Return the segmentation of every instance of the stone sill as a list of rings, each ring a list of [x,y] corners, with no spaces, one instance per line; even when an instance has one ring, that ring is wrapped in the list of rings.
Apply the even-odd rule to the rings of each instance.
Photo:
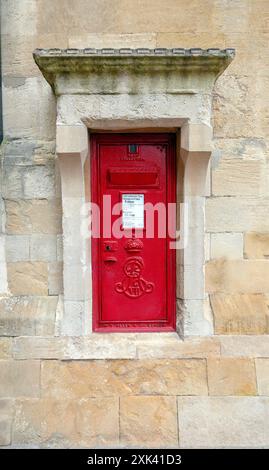
[[[225,335],[206,337],[190,337],[182,341],[176,333],[138,334],[130,334],[94,334],[82,337],[29,337],[24,336],[13,338],[10,350],[10,358],[22,360],[29,359],[87,360],[124,359],[152,359],[205,358],[211,356],[262,357],[269,357],[269,335],[242,335],[235,336]]]

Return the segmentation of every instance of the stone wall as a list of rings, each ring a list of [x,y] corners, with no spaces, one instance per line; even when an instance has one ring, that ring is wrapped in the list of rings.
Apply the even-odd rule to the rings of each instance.
[[[2,0],[2,50],[4,137],[1,154],[0,319],[0,365],[1,373],[0,396],[0,444],[4,446],[178,446],[243,446],[268,447],[269,381],[269,318],[269,160],[268,156],[269,118],[267,102],[269,74],[268,35],[269,25],[269,5],[267,0],[112,0],[57,0]],[[58,169],[55,160],[55,99],[50,87],[41,75],[32,58],[32,51],[38,47],[98,47],[235,47],[236,58],[214,86],[214,147],[211,176],[211,195],[207,198],[206,217],[208,262],[206,269],[207,290],[214,320],[215,335],[210,339],[191,339],[181,343],[172,339],[163,345],[160,337],[139,342],[139,338],[115,339],[115,349],[106,349],[105,342],[95,346],[95,339],[78,345],[76,338],[58,338],[58,320],[61,315],[62,271],[61,202]],[[147,342],[158,341],[153,349]]]
[[[114,359],[104,360],[106,343],[84,344],[84,360],[69,360],[77,354],[76,338],[17,338],[13,340],[6,338],[0,339],[0,445],[18,447],[162,447],[212,448],[217,447],[269,447],[269,343],[266,336],[217,336],[206,339],[187,340],[181,343],[171,337],[168,343],[163,341],[163,334],[156,339],[151,338],[146,345],[130,337],[125,352],[125,360],[116,358],[122,351],[114,344]],[[148,353],[156,350],[155,357]],[[154,350],[150,342],[156,342]]]

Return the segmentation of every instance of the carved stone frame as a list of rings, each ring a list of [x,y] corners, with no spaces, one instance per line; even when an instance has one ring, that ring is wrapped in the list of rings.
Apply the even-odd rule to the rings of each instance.
[[[83,238],[80,230],[84,215],[81,209],[90,199],[90,162],[89,141],[91,132],[175,132],[177,136],[177,204],[184,203],[185,225],[181,223],[181,231],[188,241],[186,248],[177,251],[177,331],[181,337],[212,335],[213,323],[204,284],[205,246],[205,225],[204,218],[205,198],[210,195],[209,163],[212,150],[211,105],[213,85],[217,77],[227,67],[234,55],[234,50],[194,50],[186,51],[179,49],[162,52],[161,56],[154,50],[142,54],[138,51],[94,51],[86,49],[82,51],[38,50],[34,53],[35,61],[55,91],[57,101],[56,151],[60,169],[62,194],[64,265],[63,272],[64,286],[63,309],[58,318],[61,335],[76,336],[93,335],[91,328],[91,256],[90,241]]]

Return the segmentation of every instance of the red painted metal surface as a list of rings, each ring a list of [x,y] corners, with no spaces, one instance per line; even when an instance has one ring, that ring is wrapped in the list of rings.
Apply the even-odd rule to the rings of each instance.
[[[147,238],[146,226],[149,222],[146,211],[139,220],[140,209],[136,219],[129,210],[133,210],[134,205],[141,202],[154,204],[162,203],[166,209],[168,204],[176,202],[175,139],[173,134],[91,134],[91,156],[92,166],[91,173],[92,201],[99,205],[101,234],[100,238],[92,238],[93,305],[93,331],[170,331],[175,329],[175,250],[169,247],[170,238],[167,232],[168,219],[166,213],[163,223],[166,237],[158,238],[158,215],[155,211],[154,218],[155,226],[151,238]],[[119,225],[119,213],[105,212],[103,196],[111,196],[111,207],[125,200],[123,221]],[[123,237],[119,238],[112,231],[111,235],[107,233],[107,222],[110,228],[119,226]],[[144,228],[134,229],[125,229],[129,223],[140,226],[144,223]]]

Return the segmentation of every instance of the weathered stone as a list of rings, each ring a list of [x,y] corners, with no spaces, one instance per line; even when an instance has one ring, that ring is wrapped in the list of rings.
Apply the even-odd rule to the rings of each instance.
[[[35,400],[31,399],[17,400],[15,417],[13,429],[13,441],[14,445],[23,445],[31,443],[42,447],[55,448],[84,447],[89,448],[104,447],[112,445],[117,446],[119,441],[119,411],[118,398],[111,398],[85,399],[72,401],[68,400],[63,400],[59,397],[58,399],[45,399]]]
[[[214,318],[215,332],[217,334],[264,334],[269,333],[269,316],[266,298],[260,294],[240,294],[232,295],[219,293],[217,294],[212,294],[210,297]]]
[[[17,397],[39,397],[40,393],[40,362],[29,360],[24,361],[6,360],[0,360],[0,374],[1,378],[0,387],[0,397],[6,398]]]
[[[68,47],[73,48],[84,48],[86,44],[90,44],[92,48],[124,48],[133,48],[140,47],[143,43],[143,47],[147,47],[152,48],[156,47],[156,33],[150,33],[122,34],[101,33],[93,34],[95,33],[81,34],[81,33],[73,36],[69,36],[68,43]]]
[[[214,91],[213,111],[214,115],[214,135],[218,138],[226,137],[235,138],[239,135],[242,137],[255,137],[257,134],[258,127],[253,119],[252,109],[253,103],[251,93],[253,79],[248,75],[223,75],[217,82]]]
[[[269,396],[269,358],[260,358],[255,360],[256,366],[257,382],[258,390],[258,394],[260,395],[264,395]]]
[[[170,360],[108,361],[74,362],[64,362],[50,361],[42,363],[42,392],[44,397],[52,397],[61,396],[67,398],[85,398],[98,396],[139,394],[144,395],[181,395],[196,394],[207,395],[206,365],[204,359],[192,359]]]
[[[54,263],[49,263],[48,268],[48,277],[49,295],[55,295],[62,294],[63,292],[63,263],[61,262],[52,262]]]
[[[29,167],[25,173],[24,171],[23,185],[24,183],[24,197],[27,199],[38,199],[51,198],[55,196],[55,171],[53,166],[36,166],[34,167]]]
[[[265,293],[269,292],[269,260],[227,260],[223,258],[218,260],[209,262],[206,265],[206,291],[209,293],[217,292],[240,293]]]
[[[134,338],[130,336],[126,338],[121,335],[115,334],[116,335],[97,334],[93,333],[88,337],[69,337],[62,352],[62,358],[67,360],[72,359],[136,359],[136,346]]]
[[[22,36],[33,35],[36,31],[36,23],[37,5],[35,0],[24,0],[23,3],[17,4],[16,0],[9,0],[8,2],[4,2],[2,6],[2,13],[5,20],[2,25],[2,34],[12,34],[13,36],[22,35]],[[9,28],[7,23],[12,24],[17,24],[17,29],[15,30]]]
[[[68,44],[68,37],[62,33],[58,34],[50,34],[26,35],[24,30],[24,35],[16,35],[16,39],[15,41],[10,28],[7,34],[2,34],[2,69],[7,77],[17,78],[19,77],[24,79],[28,77],[39,77],[39,72],[33,59],[32,52],[37,47],[54,47],[57,43],[57,47],[66,48]],[[18,21],[15,22],[18,26]]]
[[[16,200],[5,200],[6,210],[6,231],[10,234],[30,234],[34,233],[53,234],[62,233],[61,222],[61,206],[59,200]]]
[[[180,445],[184,448],[255,448],[268,447],[269,443],[269,399],[264,397],[178,397],[178,417],[180,441]]]
[[[60,359],[64,360],[83,359],[136,359],[136,346],[132,338],[123,338],[118,336],[98,335],[94,334],[88,337],[19,337],[14,340],[13,354],[16,359]]]
[[[23,198],[23,180],[22,175],[23,169],[19,166],[4,165],[3,184],[3,188],[2,193],[4,198],[9,199],[18,199]]]
[[[7,271],[6,266],[5,239],[5,235],[0,235],[0,293],[2,296],[8,294]],[[2,211],[1,202],[1,198],[0,200],[0,225],[1,223]]]
[[[21,296],[19,297],[14,296],[10,297],[4,297],[0,299],[0,336],[12,336],[29,335],[33,336],[38,335],[53,335],[55,326],[55,315],[57,304],[57,297],[52,296],[48,297],[41,297]]]
[[[207,365],[208,363],[208,377],[209,395],[223,396],[228,395],[256,395],[256,377],[254,360],[243,358],[208,358]]]
[[[0,359],[7,359],[11,358],[12,354],[12,339],[10,338],[6,338],[0,337]]]
[[[190,29],[187,31],[181,31],[173,32],[169,31],[165,32],[157,32],[157,47],[173,48],[175,44],[183,44],[187,48],[192,48],[196,39],[195,32]],[[199,33],[199,47],[204,48],[210,48],[213,40],[215,46],[221,48],[223,47],[222,33],[218,30],[217,34],[214,30],[210,30],[210,32],[201,30]]]
[[[62,317],[59,323],[59,330],[62,335],[75,336],[81,336],[86,333],[84,329],[85,325],[84,323],[85,309],[85,301],[65,301],[62,310]]]
[[[269,258],[269,233],[264,233],[250,232],[245,234],[244,241],[244,256],[247,258],[253,258],[258,259]]]
[[[62,235],[57,235],[57,261],[63,261],[63,240]]]
[[[260,335],[252,336],[248,335],[232,336],[226,335],[228,336],[218,336],[221,344],[221,355],[225,356],[244,357],[253,357],[251,358],[260,357],[269,357],[269,335],[262,336]]]
[[[4,399],[0,399],[0,446],[7,446],[11,444],[11,432],[12,428],[13,412],[13,404],[12,400]]]
[[[203,337],[190,337],[182,341],[179,337],[171,339],[161,338],[157,336],[155,340],[147,341],[147,338],[138,339],[136,343],[137,345],[137,352],[138,358],[187,358],[204,358],[212,356],[218,356],[220,353],[220,343],[216,337],[211,337],[207,338]]]
[[[45,140],[49,141],[55,138],[55,100],[49,85],[39,76],[37,77],[30,77],[26,78],[24,84],[18,87],[3,86],[3,91],[5,98],[5,120],[4,124],[5,134],[7,138],[34,139]]]
[[[120,428],[121,444],[128,447],[130,446],[135,447],[149,448],[178,447],[177,413],[176,408],[176,397],[170,397],[150,396],[148,397],[131,396],[120,398]]]
[[[66,345],[67,338],[63,337],[26,337],[22,336],[20,337],[14,338],[13,349],[13,355],[14,359],[59,359],[63,357]]]
[[[244,159],[226,158],[221,160],[219,164],[212,173],[212,191],[213,195],[222,196],[256,196],[260,194],[265,171],[265,164],[262,160],[258,161],[251,159]]]
[[[268,199],[262,198],[246,197],[242,198],[238,197],[217,197],[215,198],[208,198],[206,202],[206,227],[208,232],[236,232],[253,231],[262,232],[269,231],[269,217],[268,219],[269,206]]]
[[[48,295],[48,268],[46,263],[42,262],[17,262],[15,263],[7,263],[7,270],[9,289],[13,295]]]
[[[57,237],[54,235],[33,234],[30,239],[30,259],[33,261],[56,261]]]
[[[28,261],[30,257],[30,249],[29,245],[30,243],[29,236],[25,235],[8,235],[10,236],[6,236],[6,258],[7,262]]]
[[[211,258],[215,259],[224,257],[230,259],[238,259],[243,258],[243,234],[237,233],[215,233],[211,235]]]

